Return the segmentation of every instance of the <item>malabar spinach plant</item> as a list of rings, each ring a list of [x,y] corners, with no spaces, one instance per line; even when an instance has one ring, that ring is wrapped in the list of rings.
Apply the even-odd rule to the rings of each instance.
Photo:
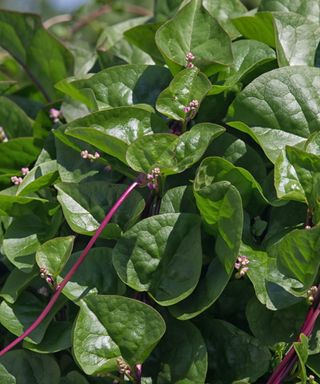
[[[120,1],[90,3],[71,15],[58,16],[43,23],[37,15],[0,10],[0,318],[0,382],[6,384],[64,384],[143,383],[147,384],[320,383],[320,294],[319,285],[320,247],[320,12],[318,0],[261,0],[259,8],[249,10],[240,0],[152,0]]]

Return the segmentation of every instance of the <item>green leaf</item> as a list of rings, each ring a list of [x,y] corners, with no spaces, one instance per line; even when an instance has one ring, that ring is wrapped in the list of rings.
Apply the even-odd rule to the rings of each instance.
[[[179,186],[181,187],[172,188],[167,191],[161,200],[160,214],[165,213],[198,213],[198,211],[194,197],[193,191],[191,187],[183,186]]]
[[[149,65],[124,65],[111,67],[97,73],[86,79],[74,80],[63,80],[57,84],[57,88],[71,97],[86,104],[89,108],[96,109],[102,109],[108,107],[118,107],[144,103],[154,105],[157,97],[161,91],[167,87],[171,78],[170,72],[164,67]]]
[[[69,51],[57,40],[42,27],[40,16],[31,14],[24,14],[16,12],[3,10],[0,16],[0,28],[2,32],[0,36],[0,45],[11,54],[16,61],[23,67],[31,79],[43,94],[47,100],[56,97],[56,92],[53,85],[58,81],[72,74],[73,68],[73,57]]]
[[[1,363],[0,366],[0,379],[2,384],[16,384],[16,380],[15,377],[10,374]]]
[[[17,195],[26,195],[38,191],[42,188],[47,186],[51,186],[58,177],[57,160],[53,160],[51,161],[47,161],[42,163],[35,167],[24,177],[22,182],[19,186],[17,191]]]
[[[0,125],[4,130],[8,139],[16,138],[17,137],[32,136],[32,122],[30,118],[26,115],[24,111],[17,106],[14,102],[9,99],[5,97],[0,97]],[[1,37],[0,40],[1,43]]]
[[[171,82],[168,88],[163,91],[158,97],[156,107],[159,112],[168,117],[175,120],[184,121],[188,118],[189,113],[184,112],[184,108],[187,107],[192,100],[196,100],[200,104],[202,100],[210,89],[211,87],[211,83],[207,77],[196,68],[189,69],[186,69],[178,73]]]
[[[113,263],[120,279],[138,292],[147,291],[154,300],[163,306],[171,305],[180,301],[191,294],[199,280],[202,262],[202,257],[200,233],[200,223],[199,216],[188,214],[165,214],[155,216],[142,220],[124,234],[118,242],[113,251]]]
[[[254,336],[258,338],[263,344],[272,347],[274,344],[282,342],[291,343],[296,337],[304,321],[308,309],[307,304],[303,302],[289,307],[287,308],[274,311],[266,309],[264,305],[254,298],[248,302],[246,310],[246,316],[248,320],[250,328]]]
[[[320,17],[320,9],[319,4],[317,0],[297,0],[293,1],[289,0],[262,0],[259,9],[263,11],[274,11],[289,12],[293,12],[304,16],[314,23],[319,23]]]
[[[173,19],[168,21],[160,27],[156,34],[156,42],[159,49],[163,55],[170,69],[175,72],[186,65],[186,54],[191,51],[195,57],[194,63],[200,70],[209,75],[215,72],[221,67],[232,64],[231,41],[227,34],[215,19],[202,7],[201,0],[191,0],[191,2],[181,9]]]
[[[172,134],[158,134],[145,136],[137,140],[129,146],[126,157],[127,162],[134,170],[148,173],[155,167],[159,167],[162,173],[168,175],[182,172],[189,168],[201,158],[212,140],[222,134],[225,129],[218,125],[210,123],[201,123],[192,127],[192,129],[178,137]]]
[[[126,31],[125,31],[124,35],[128,41],[136,46],[151,56],[155,63],[163,64],[164,60],[155,42],[155,35],[157,31],[162,24],[163,23],[149,23],[147,24],[139,25],[132,28]]]
[[[25,291],[20,296],[14,304],[9,304],[4,301],[1,302],[0,307],[0,323],[10,332],[17,336],[21,335],[37,318],[44,308],[46,304],[41,300],[32,294]],[[65,298],[57,300],[58,301],[50,312],[37,328],[25,339],[28,341],[37,344],[41,342],[49,325],[56,313],[65,303]]]
[[[89,384],[87,380],[77,371],[71,371],[64,377],[60,380],[59,384]]]
[[[265,44],[254,40],[239,40],[231,44],[234,58],[234,63],[227,75],[225,81],[222,85],[218,84],[214,84],[209,94],[216,94],[232,88],[240,81],[258,68],[258,67],[276,59],[275,51]]]
[[[274,257],[270,257],[266,252],[257,250],[250,247],[248,245],[242,244],[240,250],[240,254],[248,257],[249,261],[249,269],[247,274],[253,285],[258,300],[270,310],[280,310],[284,308],[289,307],[301,300],[299,297],[295,297],[295,290],[301,289],[302,285],[298,281],[289,278],[279,271],[277,264],[277,259]]]
[[[47,200],[35,197],[16,196],[12,193],[16,191],[16,186],[11,188],[0,192],[0,215],[3,216],[12,216],[10,217],[22,216],[27,214],[31,214],[34,210],[49,202]]]
[[[162,384],[167,384],[171,383],[178,384],[185,384],[204,383],[206,376],[208,363],[207,358],[207,352],[205,343],[198,329],[189,321],[181,322],[171,319],[167,321],[167,331],[158,348],[158,352],[161,358],[162,368],[158,375],[158,382]]]
[[[49,275],[55,279],[60,273],[63,269],[69,258],[71,254],[75,237],[73,236],[69,236],[67,237],[58,237],[50,240],[41,245],[37,250],[36,255],[36,261],[40,269],[45,268]]]
[[[226,2],[218,0],[203,0],[203,5],[206,10],[211,14],[211,16],[217,19],[221,25],[232,39],[239,37],[239,33],[233,25],[230,19],[240,15],[247,12],[247,8],[244,6],[240,0],[230,0]]]
[[[16,379],[17,384],[43,384],[44,382],[47,384],[59,384],[60,374],[60,369],[55,359],[51,356],[42,355],[25,351],[20,349],[8,352],[6,355],[0,358],[0,362],[5,366],[9,373],[13,375]]]
[[[287,67],[274,70],[259,77],[250,83],[237,97],[233,105],[233,120],[239,120],[247,125],[232,122],[230,125],[250,135],[262,148],[273,164],[286,145],[295,145],[303,142],[314,132],[320,129],[319,119],[317,118],[320,108],[317,101],[320,96],[320,89],[317,84],[320,80],[320,69],[301,66]]]
[[[78,301],[87,295],[94,294],[123,294],[125,290],[125,287],[118,277],[112,263],[112,250],[105,247],[96,247],[90,250],[86,258],[64,288],[62,293],[69,299],[78,303]],[[77,252],[72,254],[60,276],[64,277],[67,274],[79,257],[82,252]],[[58,277],[57,281],[60,283],[62,279]]]
[[[136,364],[143,363],[165,332],[165,324],[159,313],[149,306],[141,302],[121,296],[90,296],[81,302],[81,308],[75,324],[74,331],[73,349],[76,360],[86,374],[92,375],[102,372],[109,372],[117,369],[117,359],[121,357],[133,367]]]
[[[39,272],[33,270],[29,273],[23,272],[16,268],[11,271],[4,284],[0,292],[0,296],[6,301],[11,304],[15,302],[21,293],[30,283]]]
[[[23,344],[23,348],[39,353],[55,353],[70,348],[72,344],[71,338],[72,334],[72,322],[62,321],[60,322],[52,321],[48,327],[42,341],[38,344],[34,344],[24,340]]]
[[[212,382],[212,380],[220,380],[221,382],[230,383],[236,380],[240,380],[245,378],[249,378],[250,382],[254,382],[265,373],[268,371],[271,357],[269,350],[265,347],[260,345],[256,339],[231,324],[224,321],[208,318],[206,322],[202,320],[200,330],[207,344],[209,369],[207,381]]]
[[[212,305],[218,298],[226,286],[230,278],[234,268],[234,263],[238,255],[243,225],[243,219],[241,198],[237,189],[227,182],[219,182],[198,190],[195,186],[194,192],[197,205],[202,217],[206,223],[215,234],[216,238],[214,247],[216,256],[210,263],[206,272],[199,282],[194,292],[185,300],[170,308],[171,313],[176,317],[182,320],[188,319],[196,316]]]
[[[209,186],[213,183],[216,183],[222,181],[227,181],[237,188],[241,195],[243,207],[247,207],[247,211],[255,211],[268,201],[264,196],[261,186],[247,170],[243,168],[234,166],[231,162],[219,157],[207,157],[202,162],[198,170],[195,180],[195,190],[199,190]]]
[[[243,36],[249,39],[256,40],[266,44],[273,48],[277,47],[276,46],[275,35],[273,21],[273,17],[271,13],[267,12],[260,12],[252,16],[242,16],[237,18],[231,19],[234,25]]]
[[[125,154],[129,145],[137,139],[143,136],[152,134],[154,132],[167,131],[167,127],[164,121],[154,114],[144,109],[133,107],[120,107],[112,109],[100,111],[89,115],[74,121],[67,125],[66,134],[77,138],[94,146],[108,154],[115,157],[125,163]]]
[[[308,337],[301,333],[299,339],[300,337],[300,342],[294,342],[293,344],[294,348],[299,360],[299,364],[300,368],[299,377],[301,380],[301,384],[306,384],[308,379],[307,376],[305,363],[307,362],[308,358]]]
[[[127,186],[119,184],[112,184],[102,181],[93,181],[79,184],[73,183],[60,183],[54,186],[58,192],[58,200],[61,204],[64,215],[70,227],[77,233],[88,235],[92,235],[97,229],[107,213],[125,190]],[[121,235],[121,231],[126,229],[132,223],[137,219],[144,208],[144,200],[138,192],[134,191],[126,201],[121,206],[117,211],[103,232],[103,236],[107,238],[117,238]]]
[[[304,289],[307,289],[314,284],[318,271],[320,265],[320,261],[318,256],[319,242],[320,227],[317,226],[310,229],[298,230],[294,230],[283,237],[269,249],[268,253],[273,257],[277,258],[277,263],[280,271],[285,275],[298,280],[303,284]]]

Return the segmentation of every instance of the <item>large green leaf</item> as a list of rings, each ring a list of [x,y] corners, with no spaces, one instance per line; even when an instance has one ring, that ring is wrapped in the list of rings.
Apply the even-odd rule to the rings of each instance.
[[[4,301],[0,304],[0,323],[12,333],[17,336],[21,335],[37,318],[44,308],[46,304],[34,295],[28,292],[23,292],[16,302],[13,304],[9,304]],[[50,323],[56,313],[65,303],[65,299],[63,298],[58,300],[54,307],[41,323],[26,339],[28,341],[37,344],[41,342]]]
[[[58,81],[72,74],[73,68],[73,57],[69,51],[57,40],[42,27],[40,16],[31,14],[24,14],[16,12],[2,10],[0,17],[0,45],[10,53],[24,69],[34,83],[48,100],[56,97],[56,92],[53,85]]]
[[[158,375],[158,382],[162,384],[185,384],[204,383],[206,377],[208,361],[207,360],[207,352],[205,343],[199,331],[192,323],[187,321],[181,322],[168,318],[166,334],[159,344],[158,351],[162,364],[162,368]]]
[[[59,384],[89,384],[85,377],[81,375],[78,371],[71,371],[64,377],[60,380]]]
[[[34,266],[35,260],[35,253],[40,245],[42,243],[52,237],[60,224],[61,215],[59,213],[52,218],[29,213],[28,215],[15,218],[10,224],[6,232],[3,242],[3,252],[13,265],[25,272],[30,272]]]
[[[254,382],[265,373],[268,371],[271,357],[269,350],[265,347],[260,345],[258,340],[227,322],[206,317],[206,321],[202,321],[200,329],[207,345],[208,353],[209,370],[207,378],[207,381],[219,380],[224,383],[231,383],[242,379],[249,378],[250,382]]]
[[[9,99],[5,97],[0,97],[0,125],[4,130],[8,139],[11,139],[17,137],[23,137],[32,136],[32,122],[30,118],[26,115],[24,111],[17,106],[14,102]],[[0,40],[1,43],[1,37]]]
[[[120,278],[128,285],[138,291],[147,291],[153,299],[162,305],[171,305],[180,301],[192,293],[199,279],[202,262],[202,257],[200,231],[200,217],[192,214],[162,214],[142,220],[124,234],[115,247],[113,253],[113,263]]]
[[[125,106],[142,103],[154,105],[157,97],[162,90],[167,87],[171,78],[171,74],[166,68],[158,66],[138,65],[121,65],[108,68],[91,76],[87,79],[83,79],[70,81],[65,80],[58,83],[57,88],[71,97],[84,103],[89,107],[94,109],[96,108],[100,109],[108,107],[116,107]]]
[[[295,1],[289,0],[262,0],[259,9],[265,11],[272,11],[293,12],[299,14],[306,17],[312,22],[319,23],[320,17],[320,8],[318,0],[293,0]]]
[[[226,1],[216,0],[203,0],[202,2],[205,9],[215,18],[216,18],[232,39],[233,39],[239,36],[238,32],[232,24],[230,19],[245,13],[247,12],[247,8],[244,6],[240,0],[230,0]]]
[[[165,324],[159,313],[149,306],[141,302],[121,296],[106,296],[90,296],[81,302],[81,308],[74,327],[73,351],[77,361],[86,374],[90,375],[105,372],[117,370],[117,359],[121,357],[133,367],[136,364],[143,363],[165,332]]]
[[[55,279],[60,273],[63,269],[69,258],[71,254],[75,237],[73,236],[69,236],[65,237],[58,237],[50,240],[41,245],[37,250],[36,255],[36,261],[40,269],[43,268],[47,271],[49,275]]]
[[[232,60],[231,41],[227,34],[218,23],[202,6],[201,0],[191,0],[191,2],[181,9],[173,19],[168,21],[160,27],[156,34],[156,42],[165,59],[171,70],[175,72],[182,67],[186,65],[186,53],[191,52],[195,57],[194,64],[201,69],[204,73],[211,74],[216,71],[219,67],[232,64]]]
[[[131,143],[142,136],[151,134],[154,132],[164,132],[168,130],[165,122],[153,113],[144,109],[133,107],[121,107],[112,109],[100,111],[71,122],[67,127],[66,134],[70,135],[95,146],[106,153],[119,159],[125,163],[125,154],[128,147]]]
[[[239,253],[240,242],[242,233],[243,223],[242,205],[240,195],[236,188],[227,182],[218,182],[200,189],[195,188],[195,195],[197,206],[204,220],[211,230],[215,233],[216,239],[214,247],[216,256],[210,263],[206,272],[200,280],[194,292],[185,300],[170,308],[171,313],[176,317],[180,319],[188,319],[196,316],[214,303],[218,298],[227,284],[230,278],[234,268],[234,263]]]
[[[192,188],[187,186],[182,186],[178,187],[172,188],[165,193],[161,201],[160,213],[198,213],[198,211],[195,200]]]
[[[275,162],[281,151],[287,145],[295,145],[304,141],[314,132],[320,129],[320,124],[317,116],[320,112],[320,106],[318,102],[320,95],[320,69],[301,66],[279,68],[260,76],[251,83],[238,95],[233,105],[232,118],[243,123],[232,122],[230,125],[250,135],[262,148],[271,161]]]
[[[211,141],[223,133],[225,129],[221,126],[210,123],[201,123],[192,127],[192,129],[178,137],[172,134],[158,134],[145,136],[137,140],[129,146],[126,156],[127,163],[135,170],[147,173],[151,171],[154,167],[159,167],[162,173],[169,175],[182,172],[190,167],[199,160],[205,152]]]
[[[79,184],[73,183],[61,183],[54,186],[58,191],[58,201],[60,202],[65,217],[72,230],[79,234],[92,235],[97,229],[107,213],[125,190],[127,186],[119,184],[112,184],[102,181],[93,181]],[[105,229],[102,235],[108,238],[118,238],[123,230],[138,218],[144,207],[144,201],[140,194],[134,191],[116,212],[111,221]]]
[[[11,374],[16,378],[16,383],[19,384],[59,384],[60,374],[60,368],[56,361],[52,356],[48,356],[25,351],[20,349],[8,352],[5,356],[1,357],[0,361],[8,371]]]
[[[44,204],[48,203],[48,200],[40,198],[34,197],[16,196],[15,193],[17,189],[16,186],[0,192],[0,216],[9,216],[13,217],[26,215],[31,213],[38,208],[41,208]]]
[[[90,250],[86,258],[64,288],[63,293],[65,296],[77,303],[83,297],[90,294],[123,294],[125,290],[125,286],[118,277],[112,263],[112,250],[105,247],[95,247],[94,249]],[[79,257],[82,252],[77,252],[72,254],[65,267],[61,275],[64,278]],[[61,278],[59,277],[56,281],[60,282]]]
[[[296,279],[303,284],[303,288],[307,289],[315,283],[315,279],[318,274],[318,270],[320,265],[320,261],[318,256],[318,252],[320,243],[320,226],[313,227],[315,228],[300,230],[294,230],[283,237],[269,249],[269,254],[277,259],[277,263],[280,271],[287,276]]]
[[[168,117],[175,120],[185,121],[189,115],[184,110],[184,108],[189,106],[189,104],[192,100],[196,100],[200,104],[202,100],[210,89],[211,87],[211,83],[207,77],[196,68],[192,68],[190,69],[186,69],[178,73],[171,82],[168,88],[161,92],[158,98],[156,107],[159,112]]]
[[[303,286],[296,280],[289,278],[279,271],[277,265],[277,261],[275,257],[269,257],[266,252],[254,249],[242,243],[240,250],[241,255],[247,256],[249,260],[249,265],[248,276],[252,283],[258,300],[270,310],[279,310],[290,306],[298,302],[300,298],[295,297],[295,291]]]

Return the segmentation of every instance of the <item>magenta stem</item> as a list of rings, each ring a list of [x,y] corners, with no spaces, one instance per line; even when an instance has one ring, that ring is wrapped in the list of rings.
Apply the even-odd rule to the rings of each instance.
[[[33,331],[38,327],[50,311],[58,299],[63,289],[69,281],[80,266],[86,257],[88,253],[103,230],[109,222],[115,213],[130,194],[140,183],[136,181],[132,183],[120,197],[105,217],[95,233],[90,240],[83,251],[78,259],[75,263],[62,281],[57,287],[55,292],[46,306],[39,316],[30,327],[3,349],[0,352],[0,357],[2,357],[16,345],[22,341]]]

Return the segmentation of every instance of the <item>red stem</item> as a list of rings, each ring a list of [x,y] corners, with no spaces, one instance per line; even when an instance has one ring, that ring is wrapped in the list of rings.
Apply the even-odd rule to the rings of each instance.
[[[2,350],[0,352],[0,357],[2,357],[16,345],[19,343],[33,331],[38,327],[50,311],[58,299],[62,291],[65,286],[69,281],[80,266],[86,257],[88,253],[103,230],[109,222],[115,213],[121,205],[127,198],[134,189],[139,185],[138,181],[133,182],[120,197],[108,213],[100,225],[97,230],[88,243],[78,259],[75,263],[62,281],[57,287],[55,292],[46,306],[39,316],[29,328],[18,337],[14,340]]]

